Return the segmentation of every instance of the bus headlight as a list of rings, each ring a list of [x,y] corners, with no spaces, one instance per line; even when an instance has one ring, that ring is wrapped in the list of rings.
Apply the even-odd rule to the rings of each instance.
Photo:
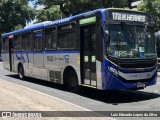
[[[118,76],[118,72],[115,68],[111,67],[108,67],[108,70],[115,75]]]

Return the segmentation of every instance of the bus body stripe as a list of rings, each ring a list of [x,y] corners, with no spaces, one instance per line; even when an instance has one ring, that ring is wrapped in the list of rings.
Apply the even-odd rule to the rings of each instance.
[[[55,51],[57,50],[53,51],[52,50],[50,51],[16,51],[12,52],[15,54],[19,53],[24,54],[52,54],[50,53],[56,54],[60,54],[73,53],[81,53],[77,50],[78,51],[63,51],[65,50],[61,51]],[[2,54],[9,54],[9,52],[2,52]]]

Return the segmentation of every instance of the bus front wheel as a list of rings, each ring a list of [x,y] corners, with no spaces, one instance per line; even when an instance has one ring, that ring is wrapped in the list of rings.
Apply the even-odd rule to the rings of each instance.
[[[24,74],[24,70],[22,65],[20,64],[18,68],[18,75],[20,79],[24,79],[25,75]]]

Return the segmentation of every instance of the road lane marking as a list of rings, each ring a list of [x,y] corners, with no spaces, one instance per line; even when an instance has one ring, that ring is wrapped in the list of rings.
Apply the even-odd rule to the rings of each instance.
[[[69,104],[81,108],[81,109],[84,109],[85,111],[93,111],[86,108],[82,107],[73,103],[64,100],[65,100],[58,98],[54,96],[48,95],[48,94],[38,91],[31,88],[26,87],[22,85],[20,85],[16,83],[7,80],[4,80],[8,82],[16,85],[20,87],[25,88],[25,89],[29,89],[29,90],[36,92],[42,95],[48,96],[47,97],[50,97]],[[103,116],[103,114],[95,113],[102,116],[102,117],[105,117],[111,120],[118,120],[114,118],[111,118],[111,117],[106,117],[106,116]],[[3,80],[3,79],[6,79],[4,77],[0,77]],[[94,111],[93,112],[94,112]]]

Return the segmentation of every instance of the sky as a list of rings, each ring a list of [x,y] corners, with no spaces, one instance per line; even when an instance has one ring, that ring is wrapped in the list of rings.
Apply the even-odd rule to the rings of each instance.
[[[39,10],[44,8],[44,6],[42,5],[38,5],[36,8],[36,10]],[[27,24],[25,25],[28,26],[33,25],[33,24],[36,20],[37,19],[34,20]],[[33,2],[29,1],[28,5],[31,7],[35,7],[34,6]]]
[[[28,26],[33,25],[33,24],[36,20],[37,19],[34,20],[27,24],[25,25]],[[33,3],[31,1],[30,0],[28,4],[30,7],[34,7]]]
[[[32,7],[34,7],[33,3],[30,1],[29,1],[28,5]]]

